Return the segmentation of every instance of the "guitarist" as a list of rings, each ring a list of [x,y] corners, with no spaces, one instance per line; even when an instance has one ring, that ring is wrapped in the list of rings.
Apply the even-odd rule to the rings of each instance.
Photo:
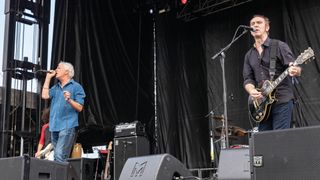
[[[290,128],[292,119],[293,105],[294,94],[293,93],[293,85],[292,83],[294,79],[292,77],[301,75],[301,68],[297,66],[292,65],[295,59],[292,52],[287,44],[281,41],[272,39],[269,38],[270,22],[266,16],[262,15],[254,15],[250,21],[250,27],[253,28],[251,34],[255,41],[252,48],[246,53],[244,61],[243,74],[244,82],[243,84],[245,89],[253,100],[258,100],[264,97],[262,93],[257,89],[267,80],[271,81],[275,79],[289,67],[289,75],[279,84],[275,90],[275,95],[276,101],[271,105],[271,109],[268,118],[259,123],[259,131]],[[276,64],[272,67],[270,64],[272,58],[275,59],[272,64]]]

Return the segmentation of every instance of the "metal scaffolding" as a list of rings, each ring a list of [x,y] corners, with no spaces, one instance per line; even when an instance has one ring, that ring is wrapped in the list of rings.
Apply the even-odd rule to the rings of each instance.
[[[34,123],[32,128],[31,123],[26,121],[27,119],[31,119],[31,112],[26,111],[28,107],[32,106],[28,103],[33,96],[29,96],[27,92],[27,81],[36,77],[35,72],[38,69],[43,69],[47,67],[48,35],[50,16],[50,0],[5,0],[5,30],[4,37],[3,60],[3,86],[1,90],[2,95],[1,102],[1,112],[0,123],[1,127],[0,132],[0,157],[14,156],[18,153],[23,154],[25,140],[36,137]],[[34,44],[33,49],[34,54],[32,58],[25,57],[23,52],[25,42],[24,38],[31,36],[37,37],[33,39]],[[34,26],[35,33],[31,34],[24,34],[25,25],[28,26]],[[39,95],[37,98],[31,100],[38,105],[36,111],[37,117],[40,117],[39,105],[41,106]],[[21,93],[17,94],[12,91],[14,85],[13,81],[17,82],[17,81],[21,82],[20,85],[14,87]],[[15,144],[20,141],[20,151],[15,150]],[[21,101],[19,102],[10,103],[12,99]],[[29,142],[29,149],[32,153],[32,148]],[[15,97],[20,95],[20,98]]]
[[[206,16],[215,13],[220,12],[224,10],[238,6],[249,2],[254,0],[190,0],[184,5],[178,5],[177,8],[177,17],[178,19],[182,19],[184,21],[191,21],[200,17]]]

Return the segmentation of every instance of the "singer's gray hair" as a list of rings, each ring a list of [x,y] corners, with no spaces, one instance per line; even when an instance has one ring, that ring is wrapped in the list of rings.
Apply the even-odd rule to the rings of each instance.
[[[60,62],[59,64],[65,65],[64,66],[66,69],[67,70],[69,71],[69,76],[71,80],[74,76],[74,68],[72,64],[68,62]]]

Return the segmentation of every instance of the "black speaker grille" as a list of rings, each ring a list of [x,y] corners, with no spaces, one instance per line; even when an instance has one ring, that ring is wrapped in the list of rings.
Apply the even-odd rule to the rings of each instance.
[[[255,180],[318,180],[320,172],[320,126],[316,126],[312,127],[308,127],[292,129],[261,132],[253,134],[252,154],[253,162],[252,161],[253,169],[253,175]],[[262,161],[254,161],[260,157]]]
[[[68,163],[62,163],[51,161],[38,159],[33,157],[21,156],[22,157],[0,158],[0,179],[7,180],[51,180],[56,179],[63,180],[67,180],[68,172]]]

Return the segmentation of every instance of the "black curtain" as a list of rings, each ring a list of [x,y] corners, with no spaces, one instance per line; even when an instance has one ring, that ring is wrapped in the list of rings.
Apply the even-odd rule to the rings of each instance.
[[[83,84],[87,95],[85,109],[81,115],[80,142],[85,143],[100,143],[112,138],[114,126],[122,122],[130,122],[138,120],[146,124],[149,139],[152,145],[152,153],[170,153],[179,159],[190,168],[205,167],[210,167],[209,120],[207,114],[211,111],[218,116],[223,114],[221,65],[219,59],[211,60],[212,56],[230,42],[237,26],[241,24],[247,24],[253,14],[263,14],[271,18],[271,32],[269,36],[288,42],[296,56],[310,45],[319,57],[319,12],[320,2],[309,0],[288,1],[290,0],[274,1],[263,0],[250,2],[233,8],[188,22],[176,19],[174,7],[169,13],[157,14],[150,14],[148,10],[154,6],[147,7],[140,1],[109,0],[105,1],[67,0],[69,1],[57,0],[52,58],[55,62],[53,68],[61,60],[72,62],[76,69],[75,79]],[[247,33],[227,51],[225,59],[229,124],[246,129],[252,128],[247,113],[247,95],[242,86],[242,76],[243,56],[253,43],[251,36]],[[294,117],[296,126],[306,126],[319,124],[319,97],[315,95],[319,89],[319,63],[315,60],[303,66],[303,74],[295,85],[297,100]],[[157,113],[155,118],[154,103],[154,61],[157,68]],[[231,144],[247,144],[248,137],[239,138],[231,139]],[[215,121],[214,129],[220,126],[220,122]],[[155,26],[155,43],[153,37],[153,22]],[[156,55],[153,51],[154,44],[156,44]]]
[[[207,100],[206,85],[206,65],[203,40],[202,35],[202,22],[184,23],[175,19],[175,14],[171,13],[157,17],[157,41],[158,67],[159,101],[159,141],[161,152],[168,152],[173,154],[185,163],[190,168],[209,167],[210,154],[209,153],[209,140]]]
[[[308,0],[306,1],[299,1],[295,2],[287,1],[283,1],[283,26],[285,33],[285,39],[291,46],[294,52],[297,56],[310,46],[315,51],[315,56],[319,58],[320,38],[320,2]],[[319,62],[316,58],[314,61],[302,66],[303,70],[302,76],[298,80],[300,81],[295,86],[297,100],[294,119],[296,126],[300,127],[320,124],[320,112],[319,114],[320,100],[318,93],[320,86],[320,75]]]

